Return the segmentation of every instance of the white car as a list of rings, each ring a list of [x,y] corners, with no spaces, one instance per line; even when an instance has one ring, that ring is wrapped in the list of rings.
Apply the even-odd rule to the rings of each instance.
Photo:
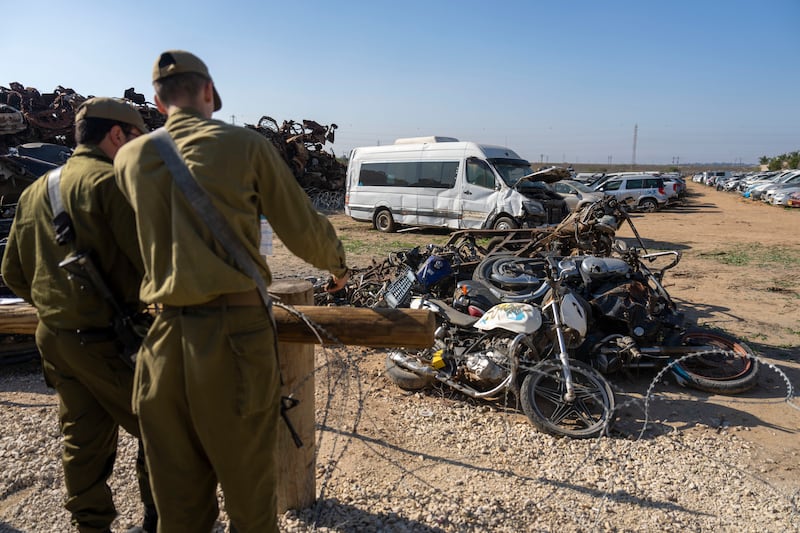
[[[778,192],[786,188],[794,187],[800,185],[800,170],[789,175],[782,183],[778,183],[768,186],[761,192],[761,200],[769,204],[773,195]]]
[[[771,196],[770,201],[771,205],[782,206],[788,206],[790,198],[794,193],[800,193],[800,184],[795,186],[786,188],[778,190]]]
[[[652,212],[666,205],[668,200],[665,189],[664,179],[648,174],[616,176],[600,184],[595,190],[616,197],[618,201],[626,204],[645,212]]]

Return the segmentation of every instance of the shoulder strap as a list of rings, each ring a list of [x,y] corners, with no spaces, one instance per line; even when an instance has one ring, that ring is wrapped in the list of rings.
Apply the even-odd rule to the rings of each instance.
[[[60,179],[63,166],[60,166],[53,170],[48,174],[47,183],[49,199],[54,219],[64,212],[63,203],[60,192]]]
[[[196,180],[182,158],[172,138],[164,127],[154,130],[150,135],[159,153],[165,162],[172,175],[175,182],[192,205],[196,212],[205,222],[212,232],[215,238],[231,256],[238,268],[254,280],[264,305],[271,311],[272,300],[268,293],[266,283],[254,260],[244,247],[225,219],[213,203],[208,194]]]
[[[47,179],[48,194],[53,215],[52,222],[55,235],[55,240],[58,245],[64,245],[74,241],[75,237],[74,229],[71,218],[65,211],[60,189],[60,181],[63,165],[49,172]]]

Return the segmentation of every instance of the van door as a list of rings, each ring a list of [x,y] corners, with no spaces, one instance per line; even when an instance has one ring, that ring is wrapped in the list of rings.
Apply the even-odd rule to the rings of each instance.
[[[481,228],[489,216],[494,214],[498,192],[495,175],[488,163],[476,157],[470,157],[466,160],[464,181],[461,185],[461,228]]]

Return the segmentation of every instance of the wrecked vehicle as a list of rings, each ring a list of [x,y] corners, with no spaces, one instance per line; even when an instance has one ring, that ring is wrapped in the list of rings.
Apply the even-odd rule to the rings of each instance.
[[[508,148],[461,141],[448,137],[419,137],[396,140],[393,145],[355,148],[350,155],[347,173],[345,213],[356,220],[372,222],[378,231],[393,232],[401,225],[439,227],[458,229],[476,228],[509,229],[559,223],[567,214],[566,203],[556,193],[536,185],[536,181],[555,181],[565,176],[551,169],[532,173],[530,163]]]

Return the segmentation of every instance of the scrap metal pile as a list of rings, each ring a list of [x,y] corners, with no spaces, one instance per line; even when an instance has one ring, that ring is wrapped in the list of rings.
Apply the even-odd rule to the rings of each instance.
[[[649,369],[657,372],[653,384],[668,372],[678,384],[717,394],[738,394],[757,386],[759,366],[756,354],[744,342],[723,332],[697,326],[682,313],[663,285],[664,273],[678,264],[682,255],[677,249],[648,253],[623,205],[610,196],[586,206],[555,226],[523,230],[470,230],[454,232],[444,246],[431,245],[391,254],[385,261],[352,273],[345,289],[331,296],[319,286],[314,298],[318,304],[423,309],[432,312],[437,323],[432,346],[423,350],[396,348],[385,353],[385,374],[399,388],[416,392],[435,387],[437,396],[442,387],[470,398],[500,402],[519,408],[539,431],[576,438],[588,438],[607,434],[618,415],[612,388],[604,376]],[[614,236],[624,221],[630,225],[636,238],[633,245]]]
[[[640,245],[645,248],[624,207],[609,195],[603,201],[590,204],[569,215],[557,225],[509,230],[474,229],[454,231],[444,245],[429,245],[390,253],[386,259],[364,268],[354,269],[345,289],[335,294],[326,293],[322,282],[318,281],[315,290],[315,304],[320,305],[350,305],[358,307],[401,306],[409,302],[399,302],[393,293],[407,285],[412,291],[405,291],[408,298],[411,294],[423,294],[447,301],[452,301],[456,284],[460,281],[472,279],[477,267],[493,256],[509,256],[528,258],[545,253],[561,256],[589,254],[599,256],[610,256],[616,230],[625,220],[630,224]]]
[[[324,126],[312,120],[303,119],[301,124],[292,120],[284,121],[279,127],[276,120],[268,116],[262,116],[257,125],[245,124],[245,127],[257,131],[271,141],[291,169],[295,177],[318,208],[332,210],[343,208],[346,170],[346,165],[337,160],[335,156],[324,149],[325,142],[333,143],[338,126],[334,124]]]
[[[50,93],[42,93],[34,87],[26,87],[17,82],[12,82],[9,88],[0,86],[0,148],[4,149],[27,143],[50,143],[66,146],[71,148],[75,146],[74,131],[74,116],[80,104],[88,98],[83,96],[71,89],[59,85]],[[143,95],[131,88],[124,91],[124,98],[130,101],[140,112],[149,128],[154,129],[164,124],[166,118],[159,113],[154,105],[146,101]]]
[[[75,147],[74,130],[74,115],[81,103],[88,98],[60,85],[49,94],[14,81],[8,88],[0,86],[0,183],[9,184],[1,193],[6,195],[5,189],[13,191],[8,198],[17,197],[21,190],[40,174],[48,169],[37,163],[31,166],[26,159],[19,159],[18,147],[31,144],[52,144],[71,148]],[[256,125],[244,125],[268,138],[289,166],[297,180],[318,208],[333,210],[343,208],[346,165],[338,161],[334,155],[324,149],[325,142],[333,143],[336,124],[324,126],[312,120],[295,121],[289,120],[280,125],[271,117],[263,116]],[[131,88],[124,91],[123,97],[140,112],[147,126],[152,130],[162,126],[166,119],[152,103],[146,101],[144,95]],[[53,161],[60,164],[64,161]]]

